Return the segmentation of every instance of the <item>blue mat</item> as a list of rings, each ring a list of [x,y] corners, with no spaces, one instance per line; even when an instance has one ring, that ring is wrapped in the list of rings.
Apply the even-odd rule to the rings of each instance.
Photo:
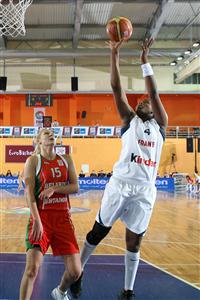
[[[107,255],[96,255],[91,257],[85,269],[83,283],[83,293],[79,300],[117,300],[117,294],[123,287],[124,270],[123,261],[124,261],[123,256]],[[200,290],[189,285],[182,281],[177,279],[158,269],[141,261],[139,267],[138,273],[135,286],[136,300],[200,300]],[[11,300],[19,299],[19,287],[25,264],[25,254],[0,254],[0,300],[7,299]],[[57,286],[64,270],[64,266],[61,259],[50,255],[46,255],[35,284],[33,295],[31,300],[50,300],[51,298],[50,294],[52,289]]]

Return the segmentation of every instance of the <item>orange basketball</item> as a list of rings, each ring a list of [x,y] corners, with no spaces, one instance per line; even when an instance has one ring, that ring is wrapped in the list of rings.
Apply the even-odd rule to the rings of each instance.
[[[125,41],[129,40],[132,34],[133,29],[132,24],[129,19],[128,19],[124,17],[116,17],[108,21],[106,28],[107,33],[111,40],[112,41],[118,42],[122,39],[127,40]]]

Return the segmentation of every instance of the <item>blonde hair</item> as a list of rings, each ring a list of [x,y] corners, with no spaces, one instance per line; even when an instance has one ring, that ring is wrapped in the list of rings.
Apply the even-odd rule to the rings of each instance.
[[[34,153],[33,151],[32,155],[36,155],[41,153],[40,140],[42,133],[46,131],[50,131],[50,130],[45,128],[41,128],[37,135],[38,136],[35,136],[33,140],[33,144],[35,148]]]

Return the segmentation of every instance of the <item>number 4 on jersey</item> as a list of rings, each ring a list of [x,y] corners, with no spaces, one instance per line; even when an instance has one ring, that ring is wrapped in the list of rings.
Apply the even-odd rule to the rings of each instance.
[[[151,132],[150,133],[150,129],[146,129],[145,128],[144,133],[147,133],[149,136]]]

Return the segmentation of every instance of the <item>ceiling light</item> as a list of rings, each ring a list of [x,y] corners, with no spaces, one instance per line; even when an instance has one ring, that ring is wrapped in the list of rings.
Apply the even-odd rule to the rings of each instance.
[[[193,47],[198,47],[200,44],[200,42],[194,42],[193,45]]]
[[[178,62],[174,61],[170,63],[171,66],[175,66],[177,63]]]
[[[180,57],[177,57],[178,62],[179,61],[183,60],[184,57],[182,56],[178,56]]]
[[[189,49],[185,51],[184,54],[188,55],[192,53],[192,51],[193,50]]]

